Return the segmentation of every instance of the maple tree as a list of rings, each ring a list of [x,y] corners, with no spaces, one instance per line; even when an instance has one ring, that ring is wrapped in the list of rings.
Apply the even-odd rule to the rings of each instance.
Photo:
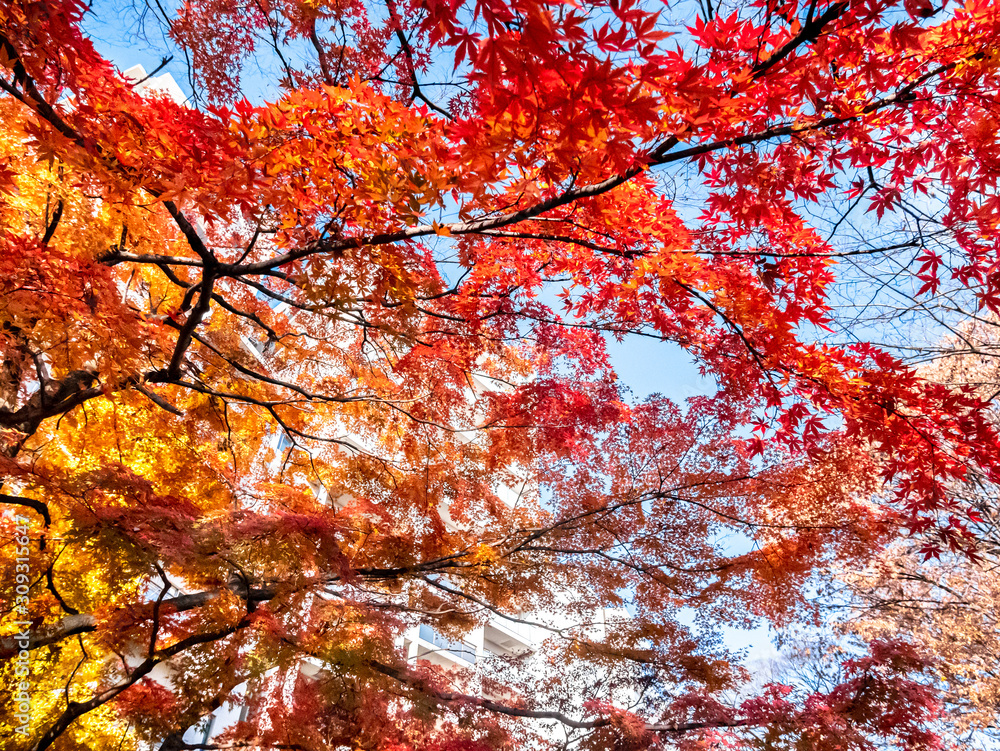
[[[928,380],[875,344],[829,342],[840,258],[912,250],[917,299],[954,283],[989,311],[997,308],[998,7],[982,0],[941,8],[917,1],[709,3],[667,33],[670,9],[632,2],[254,2],[185,1],[161,19],[188,62],[198,108],[139,90],[99,54],[83,29],[89,8],[76,0],[0,4],[0,160],[2,392],[4,583],[32,571],[29,604],[4,589],[4,705],[16,708],[18,651],[31,653],[31,723],[5,713],[3,733],[25,748],[189,747],[182,734],[230,699],[248,702],[254,711],[209,747],[470,749],[556,742],[596,748],[787,746],[810,748],[934,747],[935,688],[918,677],[928,663],[905,641],[882,639],[845,665],[842,683],[795,700],[782,685],[732,700],[747,674],[717,639],[720,625],[791,620],[808,612],[808,583],[831,559],[860,565],[905,528],[930,540],[925,548],[974,555],[976,514],[952,489],[972,473],[996,481],[1000,443],[980,396]],[[404,659],[396,637],[418,622],[456,639],[495,615],[534,622],[550,635],[536,655],[495,659],[471,676]],[[715,380],[718,393],[679,404],[661,396],[630,403],[607,357],[604,336],[649,336],[679,345]],[[922,195],[940,204],[933,246],[916,227],[881,248],[847,250],[816,230],[809,206],[846,198],[886,224]],[[277,88],[263,99],[240,79],[248,65],[277,66]],[[602,631],[590,627],[595,611],[628,602],[634,614]],[[687,180],[684,197],[670,195],[667,177]]]
[[[955,744],[989,746],[996,738],[997,715],[1000,710],[1000,683],[995,668],[1000,650],[1000,636],[996,616],[1000,584],[997,575],[997,556],[1000,551],[995,484],[978,473],[971,473],[952,488],[952,494],[976,510],[975,532],[979,540],[980,565],[973,565],[965,556],[948,554],[931,558],[921,555],[914,541],[897,541],[861,569],[836,571],[826,603],[847,615],[837,624],[839,633],[862,640],[902,635],[935,661],[928,678],[941,687],[945,710],[941,719]],[[998,318],[989,311],[968,317],[954,327],[954,333],[932,347],[933,358],[918,368],[924,378],[956,388],[972,388],[990,405],[1000,389],[1000,375],[996,362]],[[806,659],[806,672],[816,674]]]
[[[858,639],[876,639],[889,634],[904,638],[923,654],[933,656],[933,665],[924,679],[939,687],[942,706],[940,730],[955,746],[988,747],[995,739],[998,708],[998,682],[995,670],[998,641],[995,604],[998,593],[994,554],[986,555],[987,567],[973,566],[966,560],[948,555],[941,560],[926,561],[905,546],[897,546],[862,569],[841,576],[846,587],[839,595],[850,598],[843,605],[854,617],[841,624],[841,631]]]

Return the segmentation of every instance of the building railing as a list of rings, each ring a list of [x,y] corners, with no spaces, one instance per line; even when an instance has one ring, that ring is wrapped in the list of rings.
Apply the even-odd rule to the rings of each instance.
[[[476,649],[469,643],[450,640],[437,633],[433,628],[426,624],[421,624],[419,628],[419,637],[423,640],[460,658],[472,664],[477,663],[477,656]]]

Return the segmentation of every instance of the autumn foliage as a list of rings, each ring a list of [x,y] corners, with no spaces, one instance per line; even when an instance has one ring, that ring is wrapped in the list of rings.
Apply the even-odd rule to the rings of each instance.
[[[923,377],[887,346],[878,320],[847,321],[835,301],[883,293],[883,273],[910,283],[904,291],[926,327],[940,320],[941,295],[963,295],[980,311],[1000,308],[997,174],[1000,170],[1000,5],[982,0],[944,5],[866,0],[662,5],[616,0],[189,1],[149,9],[194,85],[187,105],[130,81],[96,51],[88,30],[100,2],[0,2],[0,401],[2,564],[3,737],[20,749],[261,748],[468,751],[567,744],[596,749],[793,747],[803,749],[935,748],[938,704],[927,657],[904,638],[876,638],[831,690],[800,697],[779,684],[750,695],[745,669],[719,638],[720,627],[815,618],[808,596],[831,562],[860,567],[901,534],[918,535],[922,555],[945,551],[975,561],[977,510],[954,489],[972,476],[1000,481],[1000,441],[981,393]],[[536,652],[486,661],[472,674],[406,659],[399,635],[422,622],[452,640],[501,615],[534,624],[546,637]],[[694,360],[717,388],[708,397],[631,399],[608,359],[609,339],[653,338]],[[207,745],[185,745],[184,734],[227,702],[247,705],[243,720]],[[17,718],[19,650],[30,652],[31,722]],[[597,628],[597,614],[627,605],[630,615]],[[27,603],[15,598],[20,565],[30,572]],[[870,281],[844,290],[850,271],[860,269]]]

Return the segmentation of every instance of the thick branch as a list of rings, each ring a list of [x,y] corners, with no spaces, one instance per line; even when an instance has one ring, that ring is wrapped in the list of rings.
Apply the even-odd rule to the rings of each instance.
[[[373,661],[370,665],[377,671],[444,703],[478,707],[497,714],[513,717],[556,721],[567,727],[584,730],[598,729],[612,725],[611,719],[601,717],[591,720],[576,719],[558,711],[527,709],[497,702],[487,698],[436,689],[421,677],[400,668]],[[746,720],[729,721],[719,720],[711,722],[693,722],[670,724],[649,724],[645,727],[648,732],[671,734],[683,733],[706,729],[744,727],[756,724]]]
[[[672,150],[681,140],[676,136],[672,136],[650,151],[644,164],[639,164],[619,174],[589,185],[568,188],[559,194],[522,209],[494,216],[439,226],[419,225],[397,231],[311,244],[270,259],[250,264],[220,265],[220,275],[231,276],[268,273],[272,269],[316,253],[339,252],[366,246],[392,244],[437,234],[443,226],[453,235],[483,234],[538,217],[550,211],[583,199],[604,194],[620,186],[650,168],[693,158],[737,146],[743,146],[779,138],[819,131],[854,122],[864,116],[889,107],[905,104],[912,100],[914,90],[928,80],[952,70],[962,62],[981,57],[983,53],[976,53],[963,60],[942,65],[924,74],[891,95],[871,102],[854,115],[826,117],[812,123],[788,123],[745,135],[700,144],[677,151]]]
[[[23,506],[35,510],[42,518],[47,529],[51,524],[51,519],[48,507],[44,502],[34,499],[21,496],[14,496],[6,494],[0,494],[0,503]]]
[[[805,43],[816,40],[823,29],[842,14],[850,4],[846,2],[840,2],[833,5],[820,16],[805,23],[801,28],[798,34],[764,60],[756,64],[752,70],[754,80],[760,78],[772,67],[783,60],[797,48]]]
[[[50,381],[42,385],[39,389],[25,405],[14,411],[0,409],[0,427],[11,428],[29,435],[35,431],[43,420],[49,417],[67,412],[74,407],[103,393],[101,387],[92,385],[96,379],[96,374],[86,370],[79,370],[69,373],[61,382]],[[54,387],[54,391],[49,390]]]
[[[212,298],[215,278],[207,271],[201,285],[201,292],[198,303],[189,315],[187,320],[181,329],[178,338],[167,372],[171,379],[179,379],[181,366],[186,351],[191,342],[195,330],[201,322],[208,311]]]
[[[37,629],[29,635],[28,651],[57,643],[69,637],[95,631],[98,623],[97,617],[88,613],[67,616],[51,627]],[[219,589],[189,594],[163,600],[160,604],[160,613],[176,613],[189,611],[209,604],[220,597],[225,590]],[[229,589],[252,604],[273,599],[277,592],[276,587],[251,588],[248,594],[242,582],[234,581]],[[17,653],[21,647],[16,643],[13,637],[2,637],[0,641],[0,659],[8,659]]]

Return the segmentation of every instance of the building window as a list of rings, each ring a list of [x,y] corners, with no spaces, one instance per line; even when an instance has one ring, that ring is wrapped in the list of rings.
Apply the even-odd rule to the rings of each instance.
[[[470,663],[475,664],[477,660],[476,650],[473,646],[465,642],[458,642],[447,639],[439,634],[427,624],[421,624],[419,628],[419,635],[421,639],[458,657]]]

